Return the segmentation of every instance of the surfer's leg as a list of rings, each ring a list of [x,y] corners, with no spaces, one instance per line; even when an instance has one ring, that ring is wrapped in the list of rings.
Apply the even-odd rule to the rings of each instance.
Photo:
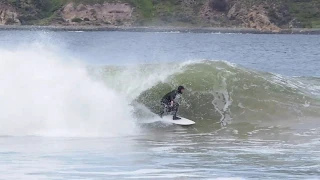
[[[164,106],[165,105],[161,104],[160,113],[159,114],[162,119],[164,112]]]
[[[173,120],[178,120],[182,118],[177,117],[177,113],[179,109],[179,104],[175,102],[174,101],[173,112]]]
[[[161,102],[161,106],[160,113],[159,114],[161,118],[162,118],[165,112],[166,108],[166,104],[163,102]]]

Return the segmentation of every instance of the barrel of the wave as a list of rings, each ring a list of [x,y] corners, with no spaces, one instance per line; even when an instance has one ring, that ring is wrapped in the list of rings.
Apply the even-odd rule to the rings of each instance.
[[[179,111],[179,115],[190,120],[195,121],[197,125],[209,130],[218,129],[228,124],[235,123],[258,123],[262,122],[269,125],[285,120],[293,124],[294,120],[308,119],[316,117],[319,117],[319,107],[317,99],[309,91],[299,87],[303,84],[306,88],[308,86],[300,80],[296,82],[294,79],[287,79],[284,77],[280,77],[268,72],[259,72],[241,67],[234,66],[228,63],[217,61],[203,61],[186,65],[180,71],[173,74],[157,84],[141,93],[136,99],[148,109],[155,113],[159,112],[160,105],[159,101],[162,97],[162,95],[181,84],[188,85],[188,91],[182,96]]]

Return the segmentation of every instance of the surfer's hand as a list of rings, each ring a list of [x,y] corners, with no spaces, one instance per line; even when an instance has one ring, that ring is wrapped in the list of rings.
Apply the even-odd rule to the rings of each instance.
[[[173,107],[173,101],[171,101],[171,107]]]

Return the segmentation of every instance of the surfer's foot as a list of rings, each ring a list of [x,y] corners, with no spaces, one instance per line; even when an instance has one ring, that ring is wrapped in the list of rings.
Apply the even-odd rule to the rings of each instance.
[[[162,119],[164,113],[161,112],[159,115]]]
[[[182,118],[175,116],[174,115],[173,120],[180,120]]]

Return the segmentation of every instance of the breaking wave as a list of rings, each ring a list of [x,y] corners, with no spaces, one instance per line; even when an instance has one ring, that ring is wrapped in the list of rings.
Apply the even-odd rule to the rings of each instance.
[[[261,72],[243,68],[236,65],[221,61],[200,61],[184,65],[180,71],[170,76],[164,81],[160,82],[151,88],[141,93],[137,100],[156,113],[159,108],[159,100],[164,93],[176,87],[181,84],[186,86],[187,90],[183,96],[181,103],[182,106],[180,112],[182,116],[202,122],[207,126],[214,125],[207,122],[216,122],[225,125],[233,121],[240,122],[260,123],[267,122],[279,122],[289,120],[301,120],[305,118],[319,117],[320,108],[319,103],[319,90],[317,84],[319,79],[312,78],[312,81],[306,79],[285,77],[271,73]]]
[[[180,115],[196,121],[198,126],[209,128],[221,127],[234,122],[248,122],[257,124],[291,122],[320,116],[319,98],[320,92],[320,78],[306,77],[286,77],[266,72],[260,72],[242,67],[223,61],[211,61],[207,60],[179,63],[146,64],[131,66],[111,66],[89,67],[75,59],[61,54],[41,44],[34,44],[28,48],[12,50],[0,49],[0,82],[1,86],[0,99],[0,135],[88,136],[106,136],[129,135],[138,131],[137,123],[143,119],[152,119],[159,110],[159,101],[164,94],[180,85],[184,85],[186,90],[181,99]]]

